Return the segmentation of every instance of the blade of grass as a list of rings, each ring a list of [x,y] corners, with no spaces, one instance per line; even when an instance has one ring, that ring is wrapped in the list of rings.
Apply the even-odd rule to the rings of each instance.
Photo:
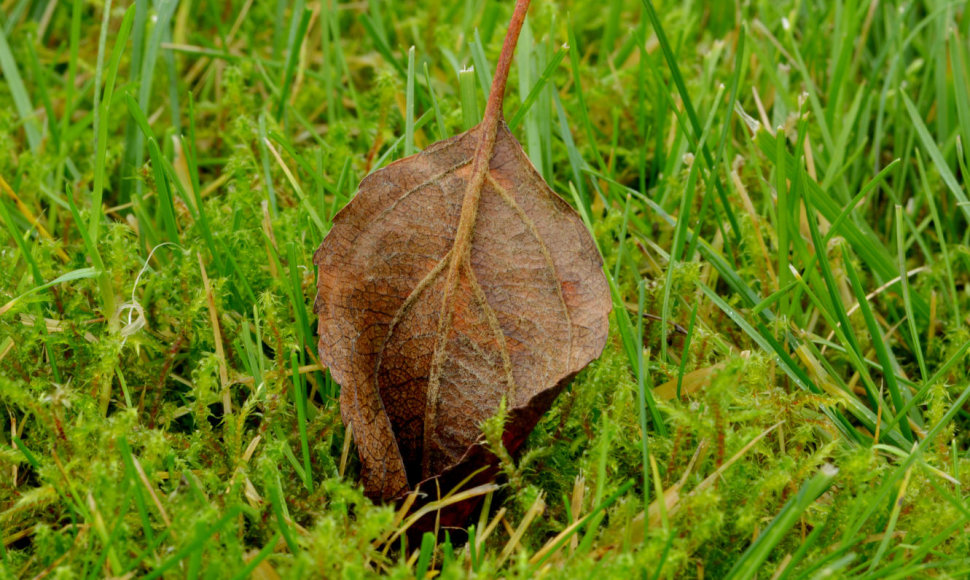
[[[276,121],[282,121],[285,108],[290,98],[290,92],[300,51],[304,41],[312,12],[309,8],[304,8],[298,19],[294,15],[293,26],[288,42],[286,64],[281,82],[281,88],[276,110]]]
[[[415,578],[420,579],[426,578],[431,565],[436,543],[436,535],[430,532],[425,532],[422,537],[418,561],[415,568]]]
[[[290,361],[292,370],[293,390],[293,394],[297,411],[297,420],[300,436],[303,464],[303,484],[309,492],[313,489],[309,447],[307,431],[306,391],[304,382],[300,373],[300,367],[297,353],[295,351],[290,353]]]
[[[406,82],[405,126],[404,154],[407,158],[416,152],[414,140],[415,72],[415,47],[411,46],[408,52],[408,64]]]
[[[459,71],[460,100],[463,122],[463,130],[468,130],[475,126],[481,118],[479,107],[477,94],[475,88],[474,68],[468,68]]]
[[[299,548],[289,523],[289,515],[282,488],[279,472],[276,466],[266,466],[264,474],[267,486],[266,486],[271,505],[272,511],[276,519],[279,530],[292,554],[299,554]]]
[[[647,434],[647,393],[653,393],[653,382],[648,378],[646,364],[644,358],[644,348],[639,345],[644,345],[645,291],[645,281],[641,278],[638,282],[638,303],[636,333],[637,341],[635,374],[637,382],[637,399],[639,426],[641,434],[640,441],[642,468],[642,499],[645,512],[649,510],[650,502],[650,484],[649,461],[650,455]]]
[[[852,264],[852,259],[847,248],[842,245],[843,266],[846,271],[867,327],[872,346],[875,350],[879,361],[882,366],[882,374],[888,388],[894,409],[897,415],[904,405],[904,396],[896,377],[896,372],[899,366],[878,324],[870,306],[858,275]],[[913,440],[913,433],[906,419],[900,421],[900,427],[903,434],[909,440]],[[846,335],[851,334],[847,326]]]
[[[318,214],[316,210],[292,173],[268,138],[264,138],[263,141],[279,165],[300,201],[303,208],[307,213],[310,219],[318,228],[319,239],[323,238],[329,229],[324,223]]]
[[[149,152],[159,204],[158,212],[168,241],[175,243],[179,243],[179,237],[172,194],[167,176],[165,172],[165,161],[157,142],[154,137],[147,118],[131,94],[126,94],[126,100],[129,111],[132,117],[141,129],[144,136],[148,141]]]
[[[81,268],[66,273],[50,281],[35,287],[9,301],[0,308],[0,315],[7,312],[21,300],[36,293],[47,289],[57,285],[83,279],[89,279],[95,277],[99,274],[98,270],[94,268]]]
[[[945,160],[942,153],[923,122],[915,105],[904,92],[899,92],[900,96],[909,114],[910,121],[926,151],[947,187],[957,200],[958,206],[968,221],[970,221],[970,201]]]
[[[910,334],[910,338],[920,371],[921,378],[925,380],[929,374],[919,337],[916,320],[912,305],[909,276],[903,275],[901,279],[903,302]],[[902,218],[902,206],[895,205],[895,212],[897,252],[900,272],[907,272],[904,246],[904,222]]]
[[[945,223],[942,219],[935,199],[936,195],[930,184],[921,154],[917,149],[916,154],[917,168],[923,195],[932,217],[933,224],[938,240],[942,241],[948,239],[944,230]],[[954,262],[951,257],[950,251],[947,243],[939,243],[940,251],[947,282],[947,289],[949,293],[950,302],[953,306],[956,320],[962,320],[960,301],[958,297],[953,267]],[[912,297],[915,301],[918,295]]]
[[[37,152],[42,145],[42,138],[34,112],[30,97],[24,84],[17,65],[17,60],[10,47],[7,36],[8,32],[0,26],[0,68],[14,101],[14,105],[23,125],[31,150]]]
[[[559,65],[569,50],[569,45],[563,45],[555,54],[542,73],[508,123],[509,128],[514,131],[524,118],[538,98],[543,89],[546,87],[553,74],[557,71]]]
[[[482,94],[487,95],[491,93],[492,72],[485,54],[484,48],[480,37],[476,29],[473,40],[469,44],[469,49],[474,66],[472,68],[476,71]]]
[[[447,139],[450,135],[445,124],[445,119],[442,115],[437,98],[432,86],[432,82],[427,61],[423,65],[424,75],[435,116],[439,140]]]

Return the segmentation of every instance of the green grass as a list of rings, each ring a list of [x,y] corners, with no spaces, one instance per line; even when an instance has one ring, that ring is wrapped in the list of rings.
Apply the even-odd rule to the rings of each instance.
[[[480,0],[444,3],[289,1],[86,3],[9,0],[0,19],[0,377],[0,577],[153,577],[480,577],[957,578],[970,574],[970,212],[966,179],[970,162],[970,14],[964,1],[713,2],[534,2],[513,66],[505,114],[537,170],[582,214],[604,257],[614,306],[607,349],[562,395],[516,458],[503,453],[499,485],[445,491],[425,512],[475,494],[486,498],[467,530],[407,539],[414,516],[368,502],[357,485],[357,455],[340,419],[335,385],[315,354],[313,253],[363,175],[478,122],[512,3]],[[487,439],[499,441],[501,422],[484,425]]]

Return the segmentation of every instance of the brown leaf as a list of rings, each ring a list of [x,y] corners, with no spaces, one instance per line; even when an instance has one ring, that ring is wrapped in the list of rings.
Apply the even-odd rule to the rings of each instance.
[[[725,366],[722,362],[714,365],[694,370],[685,374],[680,382],[681,389],[681,397],[687,397],[708,386],[715,373],[719,371]],[[677,391],[678,379],[675,378],[654,388],[654,397],[663,400],[671,400],[677,398]]]
[[[487,462],[480,448],[480,424],[494,414],[504,396],[511,412],[504,439],[511,452],[519,446],[568,380],[600,353],[606,340],[611,302],[599,252],[576,212],[547,186],[501,119],[501,98],[492,95],[482,124],[365,177],[354,199],[334,217],[333,227],[314,256],[319,269],[316,308],[319,318],[319,355],[342,388],[340,402],[343,421],[352,425],[362,465],[362,480],[369,496],[386,500],[399,497],[420,482],[465,464]],[[511,51],[508,38],[492,87],[503,94]]]

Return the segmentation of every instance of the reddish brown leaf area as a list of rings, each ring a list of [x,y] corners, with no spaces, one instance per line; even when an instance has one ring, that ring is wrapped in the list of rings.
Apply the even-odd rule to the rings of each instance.
[[[504,396],[513,417],[506,429],[506,445],[518,447],[568,379],[599,355],[606,341],[611,303],[599,253],[577,213],[546,185],[503,122],[498,122],[490,162],[479,189],[474,188],[476,160],[487,126],[483,124],[376,172],[364,179],[355,198],[334,218],[333,227],[314,257],[319,270],[317,303],[321,359],[341,386],[341,410],[345,422],[352,425],[362,464],[362,480],[369,496],[386,500],[398,497],[419,483],[483,453],[468,453],[481,439],[480,423],[494,414]]]
[[[605,343],[611,302],[600,256],[577,214],[545,184],[502,120],[502,101],[514,49],[530,0],[517,0],[497,67],[483,121],[474,128],[365,177],[355,198],[334,219],[333,227],[314,256],[319,269],[316,308],[319,318],[319,355],[341,387],[341,412],[345,423],[352,426],[362,464],[362,477],[367,495],[384,500],[398,498],[422,481],[437,477],[448,487],[482,467],[477,479],[492,476],[495,459],[481,447],[481,423],[494,415],[504,398],[510,412],[502,442],[511,453],[519,447],[570,377],[599,355]],[[440,520],[459,523],[472,507],[464,501]]]

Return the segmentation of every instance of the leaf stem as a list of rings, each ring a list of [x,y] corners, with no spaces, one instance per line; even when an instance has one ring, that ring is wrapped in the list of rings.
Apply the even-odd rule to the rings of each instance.
[[[482,123],[486,138],[489,133],[494,135],[498,122],[503,116],[503,104],[508,75],[520,32],[527,14],[531,0],[517,0],[496,68]]]
[[[502,111],[507,80],[514,52],[531,0],[517,0],[497,65],[483,119],[477,128],[480,132],[480,140],[472,161],[472,165],[462,202],[461,212],[451,253],[447,276],[444,287],[434,352],[430,366],[426,400],[422,460],[422,477],[427,478],[433,475],[430,470],[432,442],[437,424],[437,414],[440,395],[440,377],[445,358],[445,344],[453,322],[453,313],[448,307],[458,284],[460,270],[463,266],[471,277],[470,250],[482,191],[494,149],[499,123],[503,116]]]

